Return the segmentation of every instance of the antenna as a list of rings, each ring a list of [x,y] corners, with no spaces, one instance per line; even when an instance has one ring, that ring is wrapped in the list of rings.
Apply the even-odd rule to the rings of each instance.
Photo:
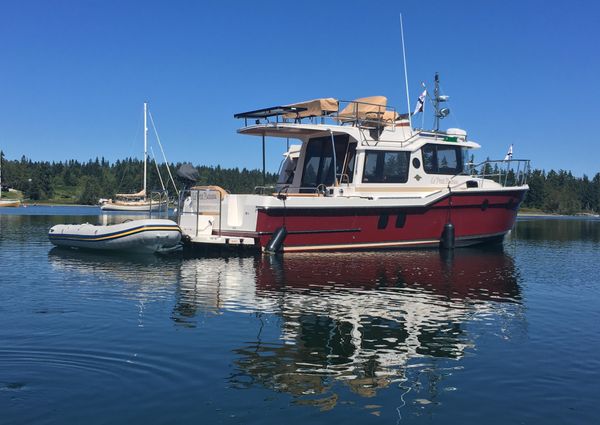
[[[439,75],[436,71],[434,79],[434,118],[435,121],[434,126],[435,131],[439,131],[439,122],[440,118],[439,107]]]
[[[412,124],[410,100],[409,91],[408,81],[407,66],[405,52],[404,34],[403,27],[403,22],[402,15],[400,12],[400,20],[402,48],[403,59],[404,71],[405,83],[406,91],[407,105],[407,109],[410,126],[412,130]]]
[[[435,111],[434,126],[436,132],[439,131],[439,127],[440,119],[442,119],[449,115],[450,111],[449,108],[440,108],[440,103],[448,101],[449,96],[439,95],[439,75],[436,71],[434,81],[435,81],[434,94],[433,102]]]
[[[148,107],[147,102],[144,102],[144,124],[143,122],[144,128],[144,171],[143,182],[144,200],[146,199],[147,181],[147,137],[148,133],[147,120],[147,111]]]

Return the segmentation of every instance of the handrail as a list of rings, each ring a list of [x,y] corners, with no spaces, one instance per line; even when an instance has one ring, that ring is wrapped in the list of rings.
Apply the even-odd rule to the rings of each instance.
[[[450,181],[459,176],[469,176],[481,180],[481,184],[485,180],[492,180],[504,187],[510,187],[521,186],[527,184],[527,180],[530,173],[530,160],[520,159],[512,159],[508,160],[486,160],[477,164],[469,163],[469,171],[463,171],[453,176]],[[456,186],[462,185],[462,182]],[[509,176],[511,179],[509,182]]]
[[[163,218],[168,218],[169,199],[168,190],[163,190],[161,191],[154,191],[150,192],[149,203],[149,218],[152,218],[153,212],[153,203],[159,202],[158,203],[159,206],[157,212],[158,218],[165,217]],[[164,212],[163,209],[163,203],[164,205]]]
[[[218,199],[218,218],[219,222],[218,233],[220,237],[222,230],[222,205],[227,193],[225,190],[218,186],[196,186],[180,191],[177,218],[178,224],[181,224],[181,217],[184,215],[199,215],[201,212],[201,199],[200,192],[218,194],[214,199]],[[192,205],[195,192],[195,209]],[[208,195],[202,199],[211,201]],[[212,212],[215,210],[209,209],[205,209],[205,212],[209,211]],[[198,236],[198,228],[196,224],[196,236]]]
[[[314,194],[319,195],[327,196],[326,191],[333,186],[328,186],[321,184],[315,187],[295,187],[293,188],[299,192],[289,193],[288,192],[290,185],[284,185],[277,191],[276,190],[276,186],[256,186],[254,191],[256,195],[273,196],[276,192],[277,196],[281,195],[286,196],[298,196]],[[325,188],[325,191],[322,189]]]

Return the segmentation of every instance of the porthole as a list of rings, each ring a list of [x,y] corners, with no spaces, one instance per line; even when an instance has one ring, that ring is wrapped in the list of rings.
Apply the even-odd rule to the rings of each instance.
[[[420,168],[420,161],[417,157],[413,158],[412,163],[413,167],[416,169]]]
[[[481,206],[481,210],[484,211],[486,211],[487,210],[489,206],[489,202],[488,199],[485,199],[482,204]]]

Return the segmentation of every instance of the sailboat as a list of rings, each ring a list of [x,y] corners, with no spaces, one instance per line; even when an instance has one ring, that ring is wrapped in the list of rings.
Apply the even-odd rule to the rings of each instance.
[[[2,160],[2,155],[0,155],[0,207],[16,207],[20,206],[21,202],[20,200],[16,199],[2,199]]]
[[[162,198],[154,200],[147,195],[147,144],[148,128],[147,124],[148,106],[144,101],[144,160],[143,183],[143,189],[137,193],[123,194],[116,194],[114,200],[110,199],[102,202],[100,207],[104,211],[157,211],[166,207],[168,201]]]

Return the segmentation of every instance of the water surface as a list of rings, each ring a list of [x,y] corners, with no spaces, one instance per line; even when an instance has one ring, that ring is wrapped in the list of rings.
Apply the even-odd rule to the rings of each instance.
[[[45,233],[54,223],[101,222],[97,209],[37,207],[0,212],[0,424],[230,423],[482,423],[594,424],[598,416],[596,404],[600,388],[600,285],[598,281],[600,221],[585,219],[521,219],[503,247],[484,249],[460,249],[445,256],[437,251],[405,251],[204,258],[110,255],[52,248]]]

